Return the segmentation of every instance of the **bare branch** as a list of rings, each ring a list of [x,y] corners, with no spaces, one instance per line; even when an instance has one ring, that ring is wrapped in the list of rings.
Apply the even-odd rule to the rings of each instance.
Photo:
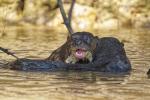
[[[74,6],[76,0],[72,0],[71,6],[68,13],[68,18],[71,26],[72,14]]]
[[[72,36],[70,35],[74,33],[72,28],[70,24],[70,21],[66,15],[63,5],[62,0],[58,0],[58,6],[60,9],[61,14],[63,18],[64,23],[67,28],[69,32],[68,36],[69,35],[70,38]],[[71,11],[72,13],[72,10]]]
[[[0,50],[7,54],[12,56],[18,60],[20,59],[15,55],[13,55],[15,54],[11,52],[7,49],[0,47]]]

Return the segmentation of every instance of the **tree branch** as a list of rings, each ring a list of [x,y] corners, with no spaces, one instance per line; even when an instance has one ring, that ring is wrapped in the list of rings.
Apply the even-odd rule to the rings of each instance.
[[[66,16],[65,10],[64,10],[63,3],[62,3],[62,0],[58,0],[58,6],[60,8],[60,11],[63,18],[64,23],[69,32],[68,36],[69,35],[70,38],[72,33],[73,34],[74,33],[72,27],[71,27],[70,21],[71,21],[71,18],[69,18]],[[73,6],[74,4],[73,4],[74,2],[72,4],[72,6],[71,9],[69,10],[69,15],[71,17],[73,15],[71,14],[72,13]],[[74,0],[73,1],[74,1]],[[70,19],[70,20],[69,19]]]
[[[74,6],[76,0],[72,0],[71,6],[68,13],[68,19],[70,23],[71,26],[72,14]]]
[[[18,60],[20,59],[15,55],[13,55],[15,54],[11,52],[7,49],[0,47],[0,50],[7,54],[12,56]]]

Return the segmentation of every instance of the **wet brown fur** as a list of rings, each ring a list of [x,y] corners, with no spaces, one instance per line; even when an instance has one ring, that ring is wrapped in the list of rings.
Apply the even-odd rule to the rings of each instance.
[[[52,54],[46,59],[48,60],[57,61],[61,61],[65,62],[67,58],[71,55],[73,49],[75,49],[75,47],[74,47],[70,44],[74,42],[73,41],[71,38],[68,38],[66,42],[60,47],[52,52]],[[91,33],[87,32],[83,32],[81,33],[82,32],[78,32],[76,33],[73,34],[78,34],[80,38],[80,35],[83,33],[83,35],[86,34],[84,35],[88,35],[88,37],[94,37],[92,38],[96,40],[94,40],[90,41],[90,44],[87,44],[90,46],[86,48],[91,50],[91,53],[94,52],[95,47],[96,49],[96,44],[95,43],[97,38],[92,35]],[[81,41],[83,40],[81,39],[80,39]]]
[[[90,33],[86,32],[78,32],[73,34],[76,34],[77,38],[80,38],[82,42],[83,41],[88,41],[88,39],[82,39],[82,37],[86,36],[89,38],[91,38],[90,42],[88,42],[89,47],[86,49],[90,49],[89,51],[91,52],[92,56],[92,62],[84,63],[79,62],[75,63],[68,63],[66,64],[67,68],[73,68],[81,70],[79,69],[82,68],[88,68],[90,67],[98,69],[104,72],[127,72],[131,70],[131,65],[129,60],[126,55],[123,44],[117,39],[112,37],[107,37],[99,38],[94,36]],[[72,47],[71,43],[73,42],[72,39],[68,39],[64,44],[53,52],[52,53],[47,59],[47,60],[54,61],[61,61],[65,63],[66,63],[65,61],[68,57],[72,57],[70,55],[72,51],[71,51],[73,47]]]

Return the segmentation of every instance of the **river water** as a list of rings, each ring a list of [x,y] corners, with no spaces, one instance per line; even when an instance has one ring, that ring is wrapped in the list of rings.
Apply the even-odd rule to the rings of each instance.
[[[100,37],[109,36],[113,36],[118,38],[119,40],[124,42],[126,52],[132,64],[132,72],[128,75],[116,75],[106,74],[98,72],[28,72],[8,70],[4,69],[0,69],[0,100],[150,100],[150,80],[147,76],[146,73],[150,67],[150,31],[142,29],[134,30],[136,29],[118,29],[120,30],[106,31],[98,31],[92,32],[96,35]],[[51,52],[55,49],[59,47],[66,39],[67,34],[58,30],[47,29],[39,28],[28,29],[18,28],[6,28],[5,34],[1,34],[0,41],[0,46],[11,49],[11,51],[15,52],[20,58],[25,57],[35,59],[39,59],[48,57]],[[15,60],[15,59],[1,52],[0,53],[0,63]]]

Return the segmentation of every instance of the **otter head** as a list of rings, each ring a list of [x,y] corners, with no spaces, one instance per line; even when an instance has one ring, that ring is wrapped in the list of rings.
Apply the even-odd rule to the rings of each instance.
[[[68,48],[70,52],[70,54],[67,58],[66,61],[66,63],[87,63],[92,62],[93,58],[93,54],[96,47],[96,42],[97,44],[96,40],[97,40],[91,33],[87,32],[76,32],[78,33],[74,33],[71,37],[72,38],[68,38],[67,42],[69,43],[68,46],[69,46]]]

